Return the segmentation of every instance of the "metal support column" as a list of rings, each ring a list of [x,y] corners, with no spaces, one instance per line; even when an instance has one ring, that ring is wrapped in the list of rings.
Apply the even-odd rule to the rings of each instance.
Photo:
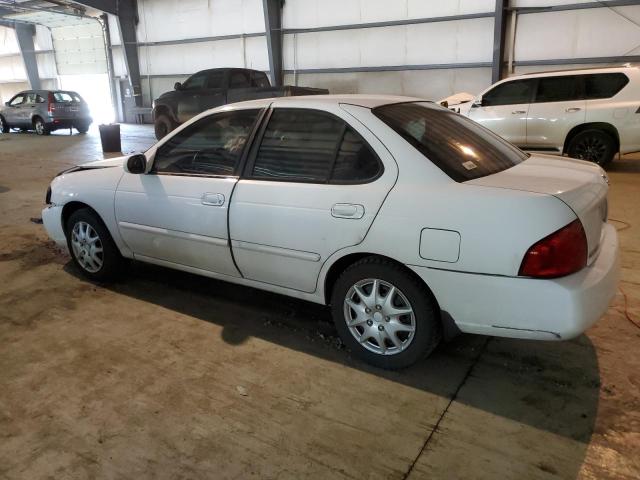
[[[281,86],[283,83],[283,72],[282,53],[283,49],[282,32],[282,7],[285,0],[263,0],[263,6],[265,22],[265,28],[267,40],[269,62],[270,74],[272,82],[274,86]]]
[[[503,78],[504,66],[505,44],[506,30],[507,10],[509,6],[509,0],[496,0],[495,6],[494,25],[494,38],[493,49],[492,72],[492,83],[495,83]]]
[[[35,26],[31,24],[9,21],[11,20],[0,20],[0,25],[14,29],[25,69],[29,85],[31,89],[41,89],[41,83],[37,64],[36,53],[33,38],[35,34]]]

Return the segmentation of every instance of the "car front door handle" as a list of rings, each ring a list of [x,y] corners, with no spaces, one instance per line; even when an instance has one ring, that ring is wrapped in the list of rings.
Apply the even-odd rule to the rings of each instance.
[[[571,108],[567,108],[566,111],[568,113],[572,113],[581,111],[581,108],[577,107],[569,107]]]
[[[225,197],[223,194],[215,193],[204,193],[202,196],[202,204],[208,206],[223,206],[225,202]]]
[[[527,112],[523,110],[516,110],[511,113],[513,114],[524,114]]]
[[[364,215],[365,210],[363,205],[355,204],[338,203],[333,205],[331,209],[331,213],[333,217],[338,218],[357,219],[361,219]]]

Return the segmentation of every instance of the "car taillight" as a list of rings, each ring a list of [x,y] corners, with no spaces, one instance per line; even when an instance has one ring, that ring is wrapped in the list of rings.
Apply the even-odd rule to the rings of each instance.
[[[51,114],[55,111],[55,104],[54,106],[55,100],[54,96],[52,92],[49,92],[48,97],[48,113]]]
[[[531,246],[523,258],[518,275],[538,278],[555,278],[565,276],[577,272],[586,266],[588,249],[586,235],[580,220],[577,219],[566,226],[548,236]]]

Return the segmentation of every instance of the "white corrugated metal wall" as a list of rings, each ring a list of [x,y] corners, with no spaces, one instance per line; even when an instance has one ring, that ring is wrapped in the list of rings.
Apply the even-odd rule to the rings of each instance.
[[[476,92],[491,84],[491,77],[495,0],[286,0],[283,10],[283,61],[285,72],[285,83],[328,88],[335,93],[388,93],[412,95],[436,99],[461,91]],[[138,38],[145,104],[189,75],[201,69],[223,66],[240,66],[268,70],[267,46],[264,33],[264,20],[261,0],[189,0],[185,2],[166,0],[139,0]],[[522,11],[518,14],[514,50],[515,62],[512,73],[573,67],[571,65],[527,66],[528,61],[640,54],[640,6],[605,7],[600,8],[536,13]],[[512,7],[543,7],[582,3],[601,3],[590,0],[511,0]],[[125,69],[121,49],[116,46],[113,50],[116,76],[125,76]],[[117,45],[120,39],[114,22],[110,21],[112,42]],[[411,23],[372,27],[365,25],[377,22]],[[245,38],[210,39],[229,36],[249,35]],[[439,21],[427,21],[438,16]]]

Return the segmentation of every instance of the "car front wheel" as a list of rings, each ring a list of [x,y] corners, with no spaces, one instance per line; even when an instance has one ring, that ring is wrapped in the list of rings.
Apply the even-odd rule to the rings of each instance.
[[[331,305],[333,318],[341,338],[352,352],[368,363],[383,368],[394,369],[405,368],[430,354],[437,345],[441,337],[439,315],[435,300],[422,284],[399,265],[385,259],[374,257],[368,257],[347,268],[338,279],[333,289]]]
[[[125,262],[106,227],[98,216],[91,209],[84,208],[74,212],[68,219],[66,226],[68,248],[74,262],[84,276],[93,281],[104,282],[115,280],[123,271]]]
[[[3,117],[1,115],[0,118],[0,133],[8,133],[10,132],[10,128]]]

